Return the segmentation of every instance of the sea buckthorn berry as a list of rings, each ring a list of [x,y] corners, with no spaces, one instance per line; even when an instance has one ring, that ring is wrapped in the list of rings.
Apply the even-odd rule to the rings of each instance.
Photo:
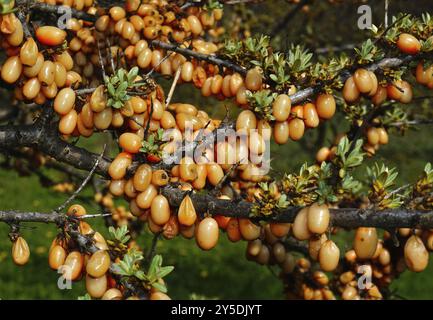
[[[246,75],[245,81],[245,85],[248,90],[255,91],[261,89],[262,85],[262,77],[261,73],[258,68],[253,68],[248,71]]]
[[[18,47],[22,42],[24,37],[23,27],[21,21],[18,19],[13,15],[14,17],[14,21],[13,23],[15,28],[10,34],[6,35],[7,42],[12,46]]]
[[[150,184],[145,190],[137,195],[136,200],[138,206],[143,209],[149,209],[151,206],[153,199],[157,196],[158,192],[156,188],[153,184]]]
[[[328,160],[328,159],[330,155],[330,149],[327,147],[322,147],[321,150],[320,148],[316,154],[316,161],[320,163],[324,161]]]
[[[152,177],[151,181],[152,183],[153,184],[157,186],[162,186],[167,185],[169,181],[169,177],[165,170],[159,169],[161,170],[157,170],[152,173]]]
[[[57,46],[63,43],[67,35],[65,31],[53,26],[40,26],[36,31],[36,36],[39,42],[44,45],[51,46]]]
[[[55,66],[53,62],[49,61],[44,61],[44,62],[41,69],[38,74],[38,78],[41,84],[50,86],[54,81],[55,77]]]
[[[232,242],[236,242],[240,240],[241,240],[242,236],[240,232],[239,226],[239,222],[237,218],[231,218],[227,225],[226,231],[228,239]]]
[[[27,80],[23,87],[23,93],[26,98],[30,100],[35,98],[38,94],[39,93],[41,88],[41,84],[38,78],[32,78],[28,80]]]
[[[54,110],[58,113],[62,115],[66,115],[67,114],[71,111],[74,106],[76,97],[75,91],[70,88],[62,88],[64,89],[60,90],[56,97],[54,101]]]
[[[368,70],[360,68],[356,70],[353,76],[353,79],[356,86],[360,93],[370,93],[374,88],[374,82],[372,79]]]
[[[381,105],[387,98],[387,88],[383,87],[384,86],[379,85],[376,92],[372,97],[372,101],[375,106]]]
[[[67,253],[63,247],[59,245],[54,245],[49,252],[49,265],[53,270],[57,270],[64,264],[66,257]]]
[[[280,238],[286,236],[289,232],[291,228],[291,224],[289,223],[270,223],[270,230],[272,234],[276,237]]]
[[[286,121],[288,118],[290,114],[291,106],[291,102],[289,96],[284,94],[279,94],[273,103],[272,111],[272,115],[273,115],[276,121]]]
[[[377,128],[377,132],[379,136],[379,144],[387,144],[389,141],[389,137],[387,131],[383,128]]]
[[[70,216],[74,216],[78,217],[86,215],[86,210],[83,206],[78,204],[74,204],[68,208],[67,213]]]
[[[372,145],[375,145],[379,143],[379,133],[377,129],[373,127],[372,127],[367,130],[367,135],[368,143]]]
[[[299,240],[306,240],[310,238],[311,237],[311,233],[308,228],[308,207],[301,209],[297,214],[295,219],[293,223],[292,230],[294,236]]]
[[[81,274],[83,268],[83,264],[84,262],[83,257],[80,252],[76,251],[73,251],[68,254],[62,267],[61,270],[63,277],[67,280],[71,280],[73,281],[78,279]]]
[[[135,173],[133,179],[133,185],[136,190],[141,191],[145,191],[148,187],[150,184],[152,180],[152,168],[147,164],[143,164],[138,167],[138,168]]]
[[[132,156],[126,153],[121,153],[113,160],[109,167],[108,172],[112,179],[116,180],[120,180],[121,179],[125,176],[126,172],[127,169],[132,162]]]
[[[360,95],[360,91],[355,83],[353,75],[346,80],[346,81],[343,88],[343,96],[344,100],[348,103],[353,103],[357,101]]]
[[[248,219],[244,218],[245,219],[239,219],[239,229],[241,234],[244,239],[249,241],[257,239],[260,235],[260,226],[257,225],[252,222]]]
[[[361,227],[356,230],[355,237],[353,245],[356,255],[360,259],[368,259],[373,257],[375,253],[377,246],[378,242],[378,238],[376,228]]]
[[[182,201],[179,207],[178,212],[178,217],[179,223],[186,226],[190,226],[194,224],[197,218],[197,216],[195,208],[193,203],[189,195],[186,195]]]
[[[402,98],[403,94],[403,82],[402,80],[398,80],[388,85],[387,88],[387,96],[391,99],[398,101]]]
[[[92,254],[92,255],[88,261],[86,267],[86,273],[95,278],[103,276],[108,270],[111,262],[110,257],[107,251],[105,250],[99,250]]]
[[[303,106],[303,114],[304,122],[307,127],[314,128],[318,126],[319,124],[319,119],[317,110],[315,105],[311,103],[308,103]]]
[[[101,299],[104,300],[121,300],[123,297],[122,293],[119,289],[115,288],[109,288],[104,294]]]
[[[334,270],[335,270],[339,263],[340,251],[336,244],[331,240],[327,240],[321,247],[319,252],[319,256],[318,257],[321,269],[326,272],[330,272]]]
[[[406,264],[409,269],[414,272],[421,272],[426,268],[428,264],[429,256],[428,252],[425,247],[423,242],[417,235],[412,235],[406,242],[404,249],[404,256]]]
[[[430,81],[432,79],[433,73],[433,68],[429,67],[426,69],[424,68],[424,64],[421,60],[421,62],[419,62],[416,68],[416,72],[415,73],[417,82],[423,85],[427,85]]]
[[[33,38],[28,38],[21,48],[20,51],[20,60],[23,65],[28,66],[32,66],[36,63],[38,56],[39,50],[38,52],[38,47],[36,43]]]
[[[196,229],[196,240],[199,247],[204,250],[209,250],[216,246],[219,236],[219,229],[216,220],[210,217],[208,217],[200,221]]]
[[[308,251],[311,258],[316,261],[318,260],[319,253],[320,249],[324,243],[328,240],[326,234],[322,234],[320,235],[313,236],[309,239],[308,246]]]
[[[3,65],[1,69],[1,76],[4,81],[8,83],[13,83],[17,81],[21,74],[23,68],[19,57],[17,56],[12,56],[7,59]]]
[[[282,121],[284,122],[276,122],[274,125],[273,131],[273,135],[274,139],[277,144],[286,144],[289,138],[289,125],[287,121]]]
[[[298,118],[296,118],[289,121],[289,136],[292,140],[296,141],[301,139],[303,137],[305,129],[305,125],[303,120]]]
[[[136,134],[127,132],[122,134],[119,138],[119,144],[122,149],[127,152],[132,153],[138,153],[140,149],[142,146],[142,139]]]
[[[30,250],[28,245],[25,239],[21,237],[18,237],[14,242],[12,246],[12,254],[13,262],[17,265],[21,266],[24,265],[28,262],[30,255]]]
[[[104,273],[104,275],[100,277],[93,277],[88,274],[87,273],[85,282],[86,284],[86,289],[88,294],[93,298],[101,298],[107,290],[108,284],[107,277]]]
[[[70,110],[67,114],[62,116],[59,122],[59,132],[63,134],[68,135],[73,133],[77,125],[78,117],[77,112],[74,110]]]
[[[308,228],[311,233],[320,234],[325,233],[329,225],[330,215],[328,207],[324,204],[320,205],[315,203],[308,208],[307,223]]]
[[[162,195],[158,195],[153,198],[151,205],[151,217],[153,222],[159,225],[163,225],[169,221],[170,217],[170,207],[167,198]]]
[[[404,53],[412,55],[419,53],[421,49],[421,44],[417,38],[410,34],[405,33],[401,33],[403,34],[400,34],[397,41],[397,45],[400,50]]]

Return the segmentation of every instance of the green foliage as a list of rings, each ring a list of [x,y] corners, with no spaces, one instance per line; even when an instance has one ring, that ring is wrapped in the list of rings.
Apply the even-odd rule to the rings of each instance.
[[[146,153],[147,154],[151,154],[155,155],[159,157],[162,155],[162,151],[160,150],[160,146],[164,143],[163,138],[164,129],[160,128],[157,131],[149,135],[146,140],[143,140],[142,144],[142,148],[140,148],[140,152]]]
[[[396,168],[389,168],[383,164],[380,166],[376,163],[372,168],[367,168],[367,173],[370,183],[371,188],[369,194],[369,198],[372,203],[379,209],[394,208],[400,207],[403,202],[403,196],[400,194],[392,191],[392,188],[395,184],[396,179],[398,175]]]
[[[167,293],[167,288],[163,284],[158,281],[166,276],[173,271],[174,267],[172,266],[162,266],[162,255],[155,255],[152,260],[149,267],[147,273],[144,272],[140,263],[144,258],[141,252],[137,250],[133,249],[124,255],[123,259],[118,263],[113,264],[112,267],[113,272],[124,277],[134,277],[144,282],[148,286],[153,287],[162,292]]]
[[[155,255],[153,258],[148,271],[143,280],[147,281],[151,286],[160,291],[166,293],[164,292],[167,292],[166,286],[161,283],[157,281],[160,279],[162,279],[172,272],[175,268],[172,266],[167,266],[163,267],[162,264],[162,256],[160,255]]]
[[[105,85],[106,86],[109,98],[107,104],[110,107],[117,109],[119,109],[123,107],[126,101],[127,101],[131,98],[128,94],[128,89],[141,85],[134,83],[138,75],[139,69],[138,67],[134,67],[128,72],[122,68],[118,69],[116,73],[111,76],[104,79]]]
[[[277,194],[278,187],[275,182],[269,183],[263,182],[258,184],[259,190],[259,195],[255,197],[256,201],[253,206],[251,212],[251,216],[258,216],[262,215],[267,216],[271,215],[277,211],[277,210],[287,208],[289,204],[289,201],[287,201],[287,195],[283,194]]]
[[[204,9],[211,12],[212,11],[216,9],[221,9],[223,8],[223,4],[222,4],[217,0],[208,0],[206,4],[203,6],[203,10]]]
[[[292,72],[296,74],[306,71],[309,66],[311,66],[311,60],[313,56],[313,54],[306,49],[300,45],[296,45],[296,46],[292,44],[288,54],[287,64],[291,71]]]
[[[109,228],[109,232],[112,240],[114,240],[122,244],[126,244],[130,239],[130,236],[127,234],[129,233],[128,229],[126,225],[123,225],[123,226],[116,228],[115,228],[111,226]]]
[[[279,95],[273,91],[266,89],[265,90],[255,91],[257,92],[246,91],[247,100],[252,110],[258,114],[260,118],[270,121],[275,120],[272,114],[272,105],[275,99]]]
[[[360,48],[355,48],[355,51],[358,57],[358,62],[361,64],[370,63],[383,58],[384,57],[384,53],[370,40],[372,39],[367,39],[367,40],[363,42]]]
[[[319,172],[320,168],[316,165],[309,166],[305,162],[301,167],[301,168],[298,174],[285,174],[281,181],[282,185],[282,189],[287,196],[287,200],[290,205],[297,206],[304,206],[312,203],[316,201],[318,193],[314,192],[317,188],[317,181],[319,177]]]
[[[3,15],[11,13],[16,11],[18,9],[13,7],[14,1],[10,0],[0,0],[0,15]]]
[[[349,169],[352,169],[361,165],[363,161],[364,157],[364,153],[362,151],[363,139],[358,139],[355,143],[354,147],[352,147],[353,142],[350,142],[345,135],[340,141],[337,147],[336,156],[334,162],[340,169],[339,174],[340,178],[344,177]]]
[[[124,255],[123,259],[118,263],[113,263],[112,268],[113,272],[119,275],[128,277],[132,276],[136,276],[137,278],[141,278],[143,272],[140,268],[139,262],[144,258],[141,252],[134,249]]]

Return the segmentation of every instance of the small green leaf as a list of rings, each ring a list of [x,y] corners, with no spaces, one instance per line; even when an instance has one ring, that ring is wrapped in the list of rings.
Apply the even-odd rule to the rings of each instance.
[[[152,282],[152,287],[153,287],[159,291],[165,293],[167,292],[167,290],[166,286],[160,283],[156,282],[154,282],[153,284]]]

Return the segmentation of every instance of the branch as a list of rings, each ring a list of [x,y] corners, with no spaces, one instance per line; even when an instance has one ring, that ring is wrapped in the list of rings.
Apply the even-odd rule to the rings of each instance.
[[[196,52],[192,50],[179,47],[178,45],[169,43],[163,42],[159,40],[153,40],[151,43],[152,46],[161,48],[167,50],[173,51],[182,54],[182,55],[191,57],[216,65],[230,69],[241,74],[245,76],[247,71],[246,69],[229,61],[224,60],[219,58],[214,55],[209,55],[201,53]]]
[[[433,228],[433,211],[416,211],[402,208],[379,211],[371,209],[345,208],[339,209],[330,209],[332,226],[347,228],[351,229],[359,227],[374,227],[386,229],[393,228]],[[223,215],[228,217],[249,218],[255,220],[259,220],[273,222],[293,222],[301,207],[291,207],[277,211],[274,215],[255,217],[250,216],[254,204],[243,200],[238,202],[227,200],[218,199],[207,194],[200,194],[194,193],[189,195],[194,203],[195,210],[201,214],[208,213],[212,215]],[[162,189],[162,193],[169,201],[170,205],[175,206],[179,206],[184,197],[186,192],[172,186],[167,186]]]
[[[29,222],[55,223],[55,224],[59,225],[63,224],[66,220],[66,215],[58,213],[50,214],[52,213],[28,212],[24,212],[13,210],[8,211],[0,211],[0,221],[8,223]]]
[[[40,151],[54,158],[60,162],[66,163],[78,169],[91,171],[95,163],[98,159],[99,155],[88,151],[84,149],[71,144],[61,139],[58,132],[57,123],[47,120],[46,117],[50,118],[52,111],[51,106],[43,106],[45,114],[38,119],[34,124],[26,125],[10,125],[0,126],[0,149],[11,149],[18,146],[25,147],[35,147]],[[112,160],[102,156],[94,172],[105,177],[109,177],[107,170]]]
[[[373,72],[379,69],[391,68],[395,68],[408,63],[415,60],[422,58],[422,55],[410,55],[399,58],[392,58],[394,57],[385,58],[375,63],[370,64],[364,67],[364,68]],[[301,90],[290,96],[291,101],[292,105],[300,104],[301,103],[313,95],[317,93],[322,89],[322,85],[318,83],[318,85]],[[340,79],[343,83],[352,75],[349,69],[345,69],[340,72]]]
[[[106,147],[106,145],[104,145],[103,150],[90,171],[86,177],[72,195],[61,205],[53,212],[59,212],[63,210],[68,204],[76,198],[76,197],[87,184],[92,177],[96,169],[104,154]]]
[[[98,16],[90,14],[84,11],[80,11],[70,7],[58,5],[54,5],[43,3],[36,2],[29,7],[33,10],[36,10],[41,12],[50,13],[56,14],[56,15],[61,16],[66,13],[65,12],[69,11],[70,12],[72,17],[90,22],[96,22]]]
[[[28,10],[33,11],[37,11],[54,14],[58,16],[63,16],[66,12],[70,12],[72,17],[83,20],[91,22],[96,22],[97,16],[90,14],[85,11],[79,10],[69,7],[61,5],[53,5],[45,3],[38,2],[33,0],[16,0],[16,6],[20,6],[26,10],[22,11],[20,10],[25,16],[28,12]]]
[[[241,66],[240,66],[229,61],[218,58],[214,55],[210,55],[199,53],[189,49],[181,48],[177,44],[166,43],[159,40],[154,40],[150,43],[156,47],[177,52],[183,55],[195,58],[199,60],[206,61],[212,64],[225,67],[239,73],[245,77],[247,70]],[[409,55],[401,57],[391,57],[385,58],[375,63],[364,66],[366,69],[374,72],[379,69],[391,68],[395,68],[408,63],[422,58],[424,54],[419,54],[417,55]],[[322,90],[323,84],[317,84],[317,85],[303,89],[292,95],[290,97],[292,105],[300,104],[315,94],[320,92]],[[352,74],[352,70],[344,69],[340,73],[340,80],[344,83]]]

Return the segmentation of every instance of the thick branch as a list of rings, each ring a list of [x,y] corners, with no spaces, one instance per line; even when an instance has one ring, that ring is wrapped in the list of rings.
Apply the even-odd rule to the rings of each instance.
[[[402,208],[382,211],[368,210],[353,208],[342,208],[340,209],[330,209],[331,215],[331,225],[345,228],[368,227],[375,227],[387,229],[400,227],[413,228],[433,228],[433,211],[415,211]],[[236,201],[218,199],[207,194],[201,194],[193,193],[190,196],[194,204],[196,211],[202,214],[209,213],[212,215],[222,215],[230,217],[247,218],[251,218],[251,214],[253,203],[245,201],[234,202]],[[270,216],[255,217],[256,220],[264,220],[272,222],[293,222],[300,207],[291,207],[280,210],[275,214]],[[162,189],[162,194],[167,197],[172,206],[179,206],[186,192],[172,186],[168,186]]]
[[[13,210],[9,211],[0,211],[0,221],[9,223],[26,222],[33,222],[54,223],[59,225],[65,222],[65,214],[57,214],[34,212],[24,212]]]
[[[105,177],[108,177],[108,170],[111,160],[104,156],[98,161],[98,155],[64,141],[59,136],[56,123],[43,123],[40,118],[35,124],[27,125],[10,125],[0,126],[0,149],[12,149],[18,146],[23,147],[35,147],[40,151],[56,159],[57,161],[69,164],[76,168],[88,171],[92,170],[93,165],[98,162],[95,172]]]
[[[36,2],[29,7],[33,10],[36,10],[41,12],[50,13],[57,14],[55,15],[61,16],[65,14],[66,10],[70,11],[72,17],[75,18],[91,22],[95,22],[97,18],[97,16],[88,13],[84,11],[76,10],[76,9],[64,6],[54,5],[44,3]]]
[[[39,2],[32,0],[17,0],[16,3],[17,6],[21,6],[24,10],[19,9],[21,10],[18,12],[22,12],[24,16],[27,14],[28,10],[54,14],[58,16],[63,16],[66,12],[70,13],[73,18],[75,18],[91,22],[96,22],[97,16],[90,14],[85,11],[75,9],[70,7],[59,5],[55,5],[44,3]]]

